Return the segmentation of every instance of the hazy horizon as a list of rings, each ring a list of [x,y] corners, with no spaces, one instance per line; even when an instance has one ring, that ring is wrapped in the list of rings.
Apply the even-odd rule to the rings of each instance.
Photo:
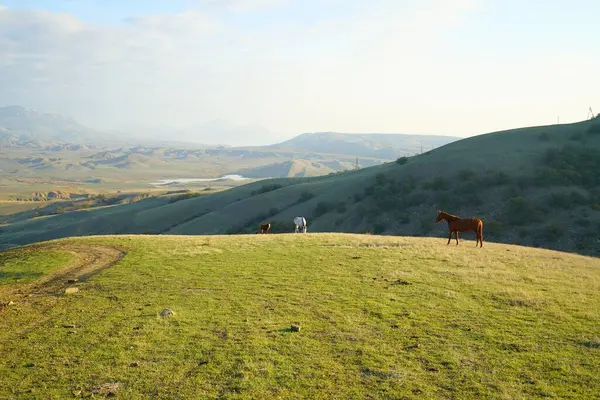
[[[374,0],[349,4],[341,0],[174,0],[90,1],[48,0],[0,0],[0,106],[16,105],[69,116],[87,126],[101,130],[123,130],[133,126],[186,128],[221,120],[240,126],[260,125],[269,131],[265,140],[274,142],[306,132],[392,133],[425,134],[464,137],[518,127],[571,122],[584,120],[590,105],[599,112],[600,54],[594,51],[600,4],[590,1],[519,2],[515,0],[434,0],[412,1]]]

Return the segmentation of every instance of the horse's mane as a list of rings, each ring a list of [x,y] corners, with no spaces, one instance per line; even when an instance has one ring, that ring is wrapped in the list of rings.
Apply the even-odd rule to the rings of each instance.
[[[454,219],[461,219],[461,218],[455,215],[447,213],[447,212],[442,211],[441,213],[446,216]]]

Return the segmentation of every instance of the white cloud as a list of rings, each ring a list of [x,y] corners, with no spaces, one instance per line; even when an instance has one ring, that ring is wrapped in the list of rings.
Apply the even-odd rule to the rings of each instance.
[[[238,12],[242,12],[255,11],[261,9],[268,8],[285,4],[287,0],[188,0],[188,5],[194,8],[205,9],[225,9]]]
[[[568,75],[583,68],[590,72],[599,65],[597,55],[578,60],[575,55],[560,64],[544,57],[498,63],[455,42],[448,33],[460,31],[468,24],[470,13],[477,11],[480,2],[475,0],[425,0],[417,2],[385,0],[351,4],[342,0],[304,1],[309,12],[302,18],[283,13],[292,0],[229,0],[215,4],[210,0],[194,0],[192,9],[183,13],[135,16],[118,26],[101,26],[84,23],[71,15],[37,11],[0,10],[0,104],[16,104],[68,114],[94,126],[105,127],[133,124],[191,125],[216,118],[224,118],[238,124],[259,123],[278,133],[291,134],[309,130],[322,130],[451,133],[479,133],[499,124],[527,122],[527,116],[510,102],[548,103],[535,92],[548,93],[548,81],[558,73],[565,78],[561,84],[565,101],[589,96],[590,91],[568,89]],[[284,20],[265,22],[251,28],[229,22],[211,11],[213,6],[238,11],[258,10],[279,5]],[[490,111],[489,103],[505,108],[505,113]],[[328,6],[329,16],[323,19],[316,18]],[[515,117],[511,120],[505,117],[510,111]]]

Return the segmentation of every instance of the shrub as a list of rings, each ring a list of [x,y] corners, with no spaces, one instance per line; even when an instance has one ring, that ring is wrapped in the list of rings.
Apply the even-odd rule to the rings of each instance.
[[[432,217],[424,216],[420,218],[419,223],[419,229],[421,234],[424,235],[432,231],[433,223]]]
[[[396,210],[394,214],[394,218],[396,219],[398,223],[403,224],[408,224],[410,221],[410,219],[408,215],[406,215],[406,213],[401,210]]]
[[[404,156],[399,158],[396,161],[397,164],[402,165],[406,164],[408,161],[408,157]]]
[[[305,191],[303,192],[302,192],[299,199],[297,203],[302,203],[308,201],[314,197],[316,196],[312,193]]]
[[[373,233],[376,234],[380,234],[386,231],[387,227],[385,223],[381,222],[377,222],[379,223],[374,224],[373,229]]]
[[[569,140],[574,141],[579,141],[583,139],[584,137],[584,133],[582,132],[577,132],[573,134],[569,137]]]
[[[459,208],[460,204],[464,203],[465,199],[461,196],[461,197],[445,192],[436,196],[435,200],[435,204],[438,209],[442,209],[446,210]]]
[[[376,186],[381,186],[385,185],[388,180],[385,174],[381,173],[378,173],[375,177],[375,182]]]
[[[543,239],[547,241],[551,241],[557,238],[562,236],[564,232],[563,231],[556,223],[550,223],[542,229],[541,235]]]
[[[467,181],[471,179],[475,176],[475,172],[473,170],[466,168],[459,171],[458,176],[462,181]]]
[[[505,185],[509,183],[510,183],[510,177],[505,173],[501,171],[499,172],[497,172],[494,176],[494,183],[497,185]]]
[[[488,221],[484,222],[484,235],[487,233],[492,235],[495,236],[501,233],[502,231],[503,225],[500,221],[490,220],[492,221]]]
[[[511,179],[506,173],[501,171],[495,172],[490,171],[487,175],[479,179],[478,180],[478,184],[483,187],[502,186],[510,183]]]
[[[599,122],[595,122],[587,129],[587,133],[590,134],[596,134],[600,135],[600,122],[600,118],[596,117],[595,120],[595,121],[599,121]]]
[[[538,183],[573,184],[581,185],[587,187],[598,187],[600,184],[600,148],[585,146],[566,146],[561,149],[551,149],[546,152],[542,158],[542,162],[545,164],[546,168],[539,172],[537,178]]]
[[[357,203],[363,200],[364,198],[364,194],[359,193],[355,193],[353,196],[354,201]]]
[[[188,192],[190,193],[185,193],[180,195],[174,196],[169,200],[169,204],[184,200],[200,196],[202,194],[198,192]]]
[[[549,197],[547,201],[548,205],[551,207],[566,209],[568,209],[574,206],[588,204],[590,200],[579,192],[573,191],[569,193],[552,193]]]
[[[333,209],[334,208],[332,204],[328,202],[322,201],[318,203],[317,204],[313,212],[313,217],[318,217],[323,215],[327,213]]]
[[[402,202],[405,208],[416,206],[421,204],[427,201],[427,195],[421,192],[413,192],[403,198]]]
[[[544,133],[541,133],[538,137],[539,140],[544,141],[549,141],[550,139],[549,134],[548,136],[547,132],[542,132]]]
[[[446,190],[450,187],[449,186],[446,180],[441,176],[440,176],[430,180],[425,181],[421,184],[424,189],[435,190]]]
[[[539,222],[542,218],[542,214],[540,210],[523,197],[518,196],[509,199],[507,203],[507,212],[505,216],[506,221],[515,225],[523,225],[532,222]]]
[[[260,188],[254,191],[252,191],[250,195],[253,196],[265,193],[279,189],[285,186],[278,184],[266,184],[268,185],[264,185]]]

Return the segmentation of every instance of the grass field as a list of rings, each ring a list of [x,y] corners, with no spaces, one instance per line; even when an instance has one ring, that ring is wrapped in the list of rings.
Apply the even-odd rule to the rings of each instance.
[[[474,249],[474,241],[462,241],[459,247],[445,245],[446,239],[310,233],[304,234],[213,236],[111,236],[61,240],[0,252],[0,343],[0,398],[56,399],[112,395],[122,399],[160,398],[179,399],[202,398],[254,399],[259,398],[337,398],[392,399],[408,398],[471,399],[600,398],[600,259],[569,254],[486,242],[483,249]],[[168,318],[158,314],[167,307],[176,313]],[[65,295],[65,288],[78,288],[78,292]],[[292,323],[301,327],[297,333],[291,330]]]

